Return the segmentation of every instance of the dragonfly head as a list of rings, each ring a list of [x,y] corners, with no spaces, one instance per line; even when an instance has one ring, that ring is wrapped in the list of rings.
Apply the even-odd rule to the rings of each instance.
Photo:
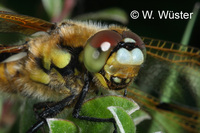
[[[130,31],[123,31],[122,34],[119,33],[115,31],[109,30],[105,30],[97,33],[90,38],[87,43],[85,48],[84,49],[84,54],[83,61],[86,68],[89,72],[93,73],[104,87],[109,89],[116,90],[122,89],[127,87],[132,80],[136,77],[145,59],[145,47],[143,42],[138,35]]]

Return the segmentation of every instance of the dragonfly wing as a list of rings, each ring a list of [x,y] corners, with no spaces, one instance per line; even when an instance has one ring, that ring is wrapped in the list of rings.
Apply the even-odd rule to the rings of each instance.
[[[55,24],[45,21],[41,19],[36,18],[23,15],[19,15],[14,13],[4,11],[0,11],[0,32],[16,32],[28,35],[30,35],[34,33],[39,31],[43,31],[47,32],[53,28],[54,28]]]
[[[199,108],[200,106],[199,100],[200,94],[199,88],[200,78],[200,69],[199,50],[184,46],[185,47],[169,42],[143,38],[147,48],[147,57],[146,62],[140,72],[139,76],[135,82],[139,87],[142,90],[158,98],[163,102],[179,104],[193,108]]]

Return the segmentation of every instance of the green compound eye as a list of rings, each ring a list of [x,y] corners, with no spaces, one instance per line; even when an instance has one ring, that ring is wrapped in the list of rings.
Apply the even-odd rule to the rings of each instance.
[[[87,43],[84,49],[84,53],[83,58],[84,64],[88,71],[93,72],[99,72],[103,67],[107,60],[108,56],[109,56],[112,49],[122,40],[122,36],[118,33],[114,31],[106,30],[102,31],[101,31],[92,36],[87,42]]]

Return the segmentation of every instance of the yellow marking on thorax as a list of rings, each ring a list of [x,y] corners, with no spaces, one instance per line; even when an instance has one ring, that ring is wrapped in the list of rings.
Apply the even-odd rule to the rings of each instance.
[[[53,50],[51,54],[52,62],[59,68],[63,68],[68,65],[71,59],[71,54],[69,52],[62,50],[58,49],[54,49],[56,50]]]
[[[36,69],[32,70],[32,72],[30,74],[30,78],[35,81],[45,84],[48,84],[50,82],[50,78],[48,74],[47,74],[41,69]]]
[[[67,66],[69,63],[71,59],[71,54],[68,52],[61,49],[52,49],[50,53],[43,53],[43,65],[45,69],[50,70],[51,63],[53,62],[53,64],[59,68],[63,68]]]

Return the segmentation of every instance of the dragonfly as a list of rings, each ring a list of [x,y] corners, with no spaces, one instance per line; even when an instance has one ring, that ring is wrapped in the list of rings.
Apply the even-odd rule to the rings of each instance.
[[[198,49],[187,46],[184,46],[170,42],[158,40],[150,38],[142,37],[143,41],[146,45],[146,49],[147,57],[143,67],[142,67],[138,76],[134,82],[127,91],[127,97],[129,97],[136,101],[150,116],[163,126],[163,130],[167,132],[175,131],[179,130],[183,132],[199,132],[199,112],[194,110],[199,108],[199,104],[198,101],[199,97],[198,88],[198,79],[200,79],[198,74],[199,70],[199,56],[200,50]],[[3,44],[0,48],[0,53],[18,53],[25,49],[28,47],[25,42],[25,45],[15,46],[6,46],[6,48]],[[32,34],[35,29],[24,30],[19,26],[19,30],[27,34]],[[42,27],[48,27],[52,25],[44,21],[38,20],[40,24],[44,24]],[[170,83],[170,87],[165,92],[163,88],[167,88],[166,83]],[[191,81],[195,83],[191,85],[193,89],[188,89]],[[19,22],[23,20],[17,20],[14,25]],[[169,80],[176,80],[174,83]],[[167,123],[168,121],[172,121],[171,124]],[[179,81],[183,81],[180,86]],[[138,90],[133,88],[140,88]],[[38,29],[42,31],[44,29]],[[166,81],[166,77],[169,79]],[[169,76],[173,75],[172,78]],[[186,77],[188,75],[192,76]],[[175,129],[170,129],[173,127]],[[21,25],[21,23],[17,24]]]

